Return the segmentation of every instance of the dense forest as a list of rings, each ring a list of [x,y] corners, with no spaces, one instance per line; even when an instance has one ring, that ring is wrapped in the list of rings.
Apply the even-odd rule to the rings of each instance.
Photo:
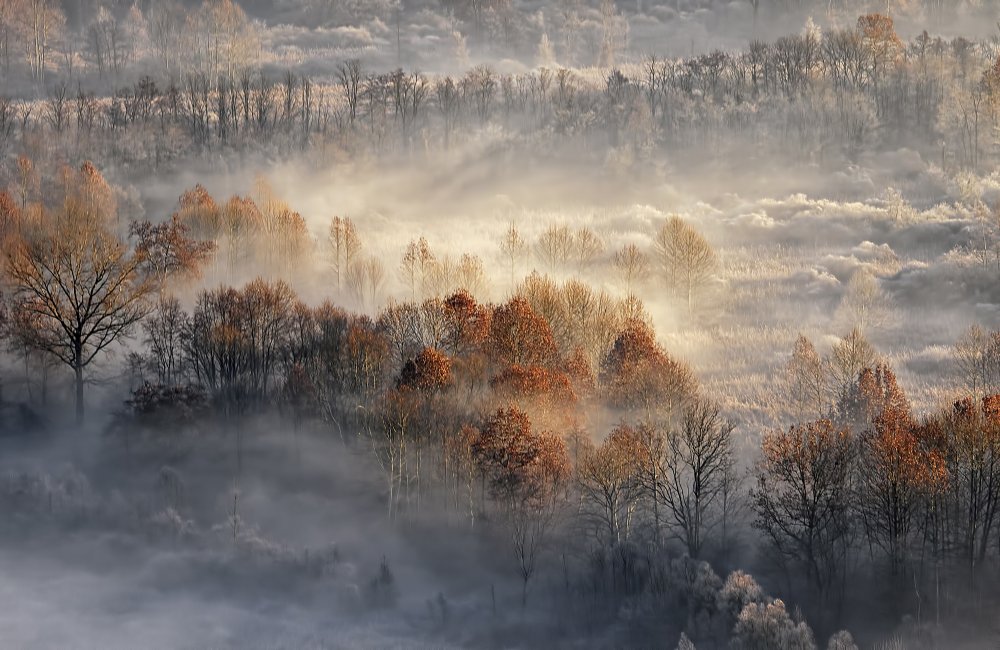
[[[980,648],[1000,643],[993,614],[1000,605],[1000,45],[1000,4],[990,0],[661,0],[422,0],[233,2],[0,0],[0,638],[5,646],[31,648],[649,647],[678,648]]]

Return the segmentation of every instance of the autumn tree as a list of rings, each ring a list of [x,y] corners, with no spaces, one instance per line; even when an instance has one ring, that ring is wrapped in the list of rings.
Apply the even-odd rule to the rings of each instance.
[[[614,429],[600,446],[584,452],[577,468],[577,479],[587,518],[592,520],[598,540],[604,545],[615,546],[629,540],[642,494],[640,446],[640,435],[637,430],[623,423]]]
[[[954,522],[957,545],[961,555],[973,576],[978,566],[982,565],[1000,513],[1000,396],[988,395],[980,403],[968,398],[958,401],[940,420],[947,439],[947,448],[950,452],[949,480],[957,516]]]
[[[187,227],[192,237],[201,240],[217,241],[222,235],[224,228],[222,210],[213,198],[203,186],[199,184],[193,188],[186,191],[179,197],[177,215],[178,221]]]
[[[415,358],[407,361],[404,365],[397,383],[399,388],[407,388],[422,391],[430,391],[441,390],[452,384],[451,360],[439,350],[432,348],[424,348]]]
[[[500,365],[549,365],[557,360],[558,353],[549,324],[531,308],[527,301],[522,298],[516,297],[506,303],[495,308],[491,317],[487,348],[490,358]]]
[[[42,232],[7,251],[7,268],[14,287],[13,297],[20,334],[32,347],[56,358],[74,371],[76,390],[76,418],[79,426],[84,417],[84,372],[99,355],[128,334],[149,310],[148,297],[153,287],[141,274],[143,255],[129,252],[124,244],[75,203],[67,203]]]
[[[563,284],[559,291],[559,318],[562,322],[560,335],[557,339],[561,351],[565,356],[576,350],[581,350],[586,354],[590,363],[596,365],[611,346],[616,336],[621,331],[622,323],[614,301],[603,291],[595,291],[588,285],[578,280],[570,280]]]
[[[649,326],[639,322],[631,322],[618,336],[601,364],[600,383],[606,399],[611,406],[622,409],[642,409],[647,418],[655,414],[671,415],[690,401],[697,392],[697,381],[687,365],[670,357],[655,340],[652,330]]]
[[[862,40],[862,44],[868,58],[868,75],[877,96],[879,91],[880,81],[885,73],[885,69],[903,51],[904,45],[895,31],[893,19],[887,15],[874,13],[860,16],[857,23],[857,30]]]
[[[465,356],[480,350],[487,339],[489,333],[491,318],[491,313],[487,307],[479,304],[471,294],[466,291],[459,290],[444,300],[445,335],[444,340],[447,349],[457,356]]]
[[[190,227],[175,214],[166,223],[154,224],[149,221],[136,221],[131,224],[130,234],[135,240],[135,251],[141,257],[143,273],[147,274],[156,289],[162,294],[168,280],[175,278],[183,279],[197,277],[202,267],[216,249],[216,242],[197,240],[189,236]]]
[[[898,383],[894,371],[886,362],[877,362],[873,368],[863,368],[859,373],[857,379],[840,399],[837,405],[837,415],[840,421],[861,430],[867,428],[881,418],[891,414],[895,416],[910,418],[910,403]]]
[[[701,234],[677,216],[671,216],[658,231],[654,243],[658,263],[670,287],[679,292],[686,300],[689,313],[693,313],[695,296],[708,284],[718,265],[714,250]]]
[[[909,570],[910,554],[926,494],[946,477],[945,459],[938,451],[923,444],[906,404],[889,404],[877,415],[869,428],[859,437],[860,447],[858,470],[859,497],[856,502],[861,521],[868,538],[874,546],[882,551],[887,559],[891,576],[895,579]]]
[[[546,433],[535,433],[527,416],[516,408],[498,410],[485,420],[480,437],[473,445],[473,453],[480,470],[489,482],[491,495],[497,503],[504,520],[522,581],[522,606],[526,605],[527,591],[530,579],[534,575],[539,554],[558,513],[564,484],[569,477],[569,462],[565,444],[559,437]]]
[[[751,501],[755,516],[754,525],[763,535],[775,558],[790,570],[802,575],[818,598],[818,607],[827,607],[843,564],[852,528],[851,512],[856,446],[854,436],[846,429],[838,429],[828,420],[820,420],[788,429],[767,433],[762,441],[761,456],[755,471],[756,486],[751,492]]]

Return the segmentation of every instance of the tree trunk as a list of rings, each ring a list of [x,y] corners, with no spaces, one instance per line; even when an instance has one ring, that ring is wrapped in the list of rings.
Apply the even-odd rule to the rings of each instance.
[[[76,402],[76,423],[78,427],[83,425],[84,419],[84,400],[83,377],[83,368],[79,362],[74,366],[75,376]]]

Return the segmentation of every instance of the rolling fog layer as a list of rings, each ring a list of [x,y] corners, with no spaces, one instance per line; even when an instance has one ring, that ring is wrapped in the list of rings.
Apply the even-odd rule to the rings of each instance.
[[[11,344],[0,360],[3,414],[0,447],[0,646],[14,648],[250,648],[679,647],[679,633],[703,632],[697,647],[823,647],[837,629],[848,627],[862,647],[978,647],[994,642],[988,588],[975,591],[977,608],[963,608],[966,564],[945,579],[945,624],[931,626],[930,561],[920,554],[921,581],[899,587],[862,562],[878,553],[855,529],[856,557],[846,559],[841,606],[823,609],[765,549],[749,497],[764,435],[799,422],[787,389],[787,366],[797,338],[805,334],[824,358],[857,325],[847,305],[851,279],[870,271],[880,292],[863,333],[895,373],[917,419],[943,410],[970,391],[956,361],[955,342],[971,325],[1000,330],[1000,247],[977,256],[985,221],[968,203],[970,194],[989,208],[1000,204],[1000,173],[986,164],[966,175],[922,134],[902,134],[850,152],[822,141],[807,152],[748,144],[653,146],[650,155],[625,159],[594,124],[605,116],[595,109],[581,133],[468,117],[465,137],[441,147],[432,114],[423,133],[367,148],[363,119],[276,144],[244,126],[237,143],[187,142],[186,122],[109,125],[97,134],[55,130],[50,94],[64,71],[101,102],[147,73],[172,78],[152,53],[113,75],[83,50],[50,62],[47,80],[32,79],[24,65],[0,78],[0,95],[18,98],[17,121],[0,141],[3,188],[17,188],[18,155],[32,153],[46,172],[93,157],[133,218],[165,223],[183,193],[201,184],[220,206],[234,195],[253,196],[260,180],[302,217],[312,238],[309,253],[280,273],[260,260],[229,266],[220,251],[196,278],[172,290],[189,313],[205,289],[283,279],[310,308],[327,301],[377,320],[387,306],[421,300],[400,269],[408,245],[424,236],[437,261],[477,255],[487,281],[474,298],[481,304],[505,304],[533,271],[560,282],[577,279],[616,300],[638,296],[666,353],[691,367],[704,397],[733,422],[740,495],[723,536],[715,527],[703,557],[722,580],[692,577],[683,544],[641,531],[630,539],[606,543],[570,480],[565,509],[549,522],[531,581],[522,582],[499,506],[489,509],[485,474],[469,481],[469,506],[452,504],[450,473],[436,486],[428,473],[396,519],[373,414],[358,399],[337,413],[297,420],[285,402],[251,416],[230,418],[221,406],[203,418],[150,432],[129,425],[125,400],[153,373],[135,370],[135,357],[149,347],[140,328],[87,371],[87,424],[72,426],[72,374]],[[287,70],[313,79],[332,121],[346,121],[336,66],[356,58],[367,75],[401,68],[460,77],[479,63],[507,75],[567,67],[599,97],[612,64],[639,79],[646,54],[677,57],[744,50],[751,40],[804,34],[804,27],[853,29],[859,13],[884,9],[886,2],[762,2],[755,26],[750,2],[499,2],[484,25],[438,2],[311,2],[242,3],[255,31],[252,65],[278,79]],[[740,605],[783,598],[794,625],[812,624],[815,645],[795,645],[789,640],[754,646],[708,630],[691,601],[662,586],[629,587],[633,571],[705,583],[713,613],[727,573],[744,569],[760,582],[762,594]],[[675,214],[704,236],[719,260],[692,310],[654,265],[629,287],[614,268],[614,255],[629,243],[652,255],[656,233]],[[945,13],[914,2],[892,2],[896,31],[906,45],[923,31],[981,41],[981,60],[998,51],[993,3],[963,1]],[[326,245],[334,216],[353,220],[365,255],[381,262],[386,277],[373,302],[336,288]],[[548,265],[536,245],[553,225],[594,231],[603,249],[589,264]],[[573,406],[586,441],[598,447],[631,414],[599,406],[596,398]],[[500,242],[512,224],[528,244],[511,271]],[[470,425],[480,426],[495,405],[469,391]],[[83,38],[94,22],[81,7],[66,10],[67,24]],[[439,450],[421,440],[404,453],[428,460]],[[598,54],[607,31],[617,34],[610,61]],[[991,540],[982,575],[994,576],[996,540]],[[691,113],[716,104],[697,91]],[[398,389],[403,371],[394,367],[386,385]],[[627,514],[648,518],[647,505]]]
[[[96,432],[53,431],[50,442],[5,454],[6,497],[13,513],[24,507],[25,526],[17,515],[8,521],[2,563],[9,602],[0,623],[14,647],[132,647],[139,638],[145,647],[417,647],[417,635],[472,646],[485,642],[473,623],[489,611],[491,585],[504,603],[517,597],[503,555],[461,536],[443,539],[426,523],[402,530],[387,523],[363,440],[347,449],[328,435],[292,434],[287,423],[272,420],[252,427],[239,485],[240,516],[249,530],[247,550],[233,554],[230,522],[235,462],[231,434],[208,443],[208,450],[133,457]],[[369,252],[389,261],[399,257],[409,239],[425,235],[435,253],[477,253],[494,272],[483,299],[503,300],[511,291],[497,247],[502,232],[512,220],[531,241],[552,223],[588,226],[600,234],[610,252],[630,241],[645,245],[666,214],[682,213],[698,226],[718,249],[724,269],[712,291],[706,316],[694,324],[684,318],[683,307],[650,281],[637,287],[668,350],[691,363],[707,389],[737,421],[748,463],[762,430],[786,421],[773,407],[774,379],[780,375],[796,335],[806,332],[824,352],[851,327],[837,309],[848,280],[860,265],[894,265],[882,284],[892,299],[890,318],[867,334],[893,364],[916,409],[935,410],[953,395],[950,349],[956,334],[973,322],[997,326],[995,283],[943,257],[966,241],[968,222],[928,201],[924,213],[910,222],[896,224],[887,217],[881,196],[886,179],[907,179],[924,193],[936,181],[943,200],[950,190],[910,151],[884,157],[833,181],[821,170],[763,170],[753,178],[735,177],[733,168],[702,171],[650,170],[636,179],[578,166],[494,161],[474,150],[426,165],[388,164],[377,169],[342,167],[316,171],[294,163],[217,174],[189,172],[145,185],[142,194],[148,213],[158,213],[197,178],[216,196],[248,192],[259,173],[300,210],[315,233],[321,235],[331,215],[352,215]],[[381,556],[389,557],[403,597],[397,613],[372,615],[359,625],[355,612],[357,594],[376,573]],[[440,592],[468,625],[442,638],[424,612]],[[321,272],[289,278],[305,299],[318,302],[328,294],[330,280]],[[179,504],[163,485],[163,472],[176,465],[184,485]],[[606,271],[584,275],[593,286],[617,295],[622,287]],[[26,497],[17,483],[22,472],[48,484]],[[81,482],[48,505],[46,495],[74,477]],[[406,300],[408,291],[391,275],[387,294]],[[164,506],[176,507],[183,522],[161,522]],[[239,280],[209,269],[204,284]],[[307,562],[335,547],[342,560]],[[118,389],[104,389],[106,405],[113,410]],[[518,276],[541,265],[528,259]],[[955,293],[955,277],[961,276],[965,293]]]

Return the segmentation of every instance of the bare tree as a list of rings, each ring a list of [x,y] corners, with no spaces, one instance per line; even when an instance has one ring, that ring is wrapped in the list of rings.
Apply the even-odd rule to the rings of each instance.
[[[81,425],[84,417],[84,372],[100,353],[130,332],[133,326],[145,316],[149,308],[147,298],[153,288],[140,272],[143,256],[129,253],[125,245],[93,220],[86,218],[69,204],[48,230],[8,251],[7,258],[9,274],[13,282],[18,325],[23,337],[35,348],[53,356],[74,370],[76,385],[76,420]]]
[[[734,472],[735,457],[733,435],[735,424],[722,418],[718,405],[700,400],[686,408],[679,427],[668,432],[662,495],[669,518],[692,559],[698,557],[705,542],[705,536],[718,522],[722,515],[721,502]]]
[[[693,313],[695,294],[703,288],[711,278],[717,267],[717,261],[715,253],[703,236],[677,216],[671,216],[657,234],[654,243],[661,267],[669,284],[686,297],[689,313]]]
[[[348,104],[349,118],[352,125],[354,124],[357,114],[359,93],[363,76],[360,61],[357,59],[350,59],[338,67],[337,72],[337,78],[343,90],[345,98]]]
[[[335,216],[330,223],[328,239],[328,248],[331,264],[336,278],[338,290],[343,288],[343,283],[361,248],[362,244],[352,220],[346,217]]]
[[[954,348],[954,356],[957,371],[964,387],[977,397],[988,391],[993,391],[1000,382],[1000,332],[987,332],[977,325],[972,325],[956,342]]]
[[[527,244],[514,224],[510,223],[501,240],[500,245],[500,250],[509,262],[511,284],[514,284],[515,270],[516,263],[523,258],[527,250]]]
[[[634,283],[641,280],[646,274],[649,266],[649,262],[647,256],[634,244],[627,244],[615,254],[614,264],[616,269],[624,282],[626,286],[626,290],[631,293]]]
[[[582,228],[576,232],[574,237],[575,251],[580,268],[585,270],[604,250],[604,244],[598,236],[593,231],[588,228]]]
[[[788,395],[793,403],[796,415],[799,421],[823,415],[827,392],[826,365],[809,339],[800,334],[794,345],[793,351],[786,367],[786,376]]]
[[[878,354],[859,329],[855,328],[833,347],[830,356],[830,367],[836,399],[840,400],[848,393],[858,377],[862,369],[874,367]]]
[[[853,274],[847,286],[840,305],[840,310],[843,316],[851,320],[850,325],[863,332],[868,325],[878,325],[886,321],[889,299],[879,286],[878,281],[868,268],[861,267]]]
[[[552,225],[543,232],[535,246],[536,253],[540,261],[551,270],[565,266],[573,256],[574,250],[574,236],[569,227],[564,225],[558,226]]]

